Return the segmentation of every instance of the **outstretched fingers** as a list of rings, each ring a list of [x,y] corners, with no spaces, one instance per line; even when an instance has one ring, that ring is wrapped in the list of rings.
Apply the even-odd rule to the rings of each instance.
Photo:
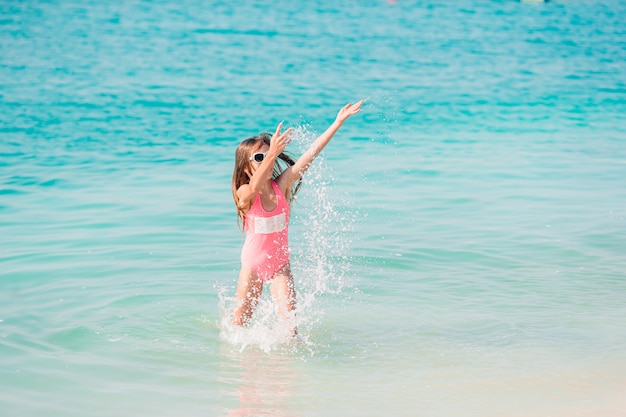
[[[291,128],[287,129],[285,132],[281,132],[283,125],[282,121],[278,126],[275,133],[272,137],[270,143],[270,148],[275,148],[280,154],[284,150],[287,145],[291,142],[291,138],[293,131]]]
[[[276,130],[273,136],[271,137],[277,137],[281,134],[281,130],[283,125],[283,122],[280,122],[278,125]]]
[[[364,100],[360,100],[360,101],[354,104],[350,104],[349,103],[348,108],[350,112],[352,116],[353,115],[359,112]]]
[[[354,104],[350,103],[346,104],[339,112],[338,115],[338,119],[342,122],[346,120],[348,118],[358,113],[359,112],[364,101],[365,100],[360,100],[360,101]]]
[[[283,140],[286,146],[287,145],[292,141],[292,136],[293,132],[292,128],[289,128],[288,130],[284,132],[281,136],[281,140]]]

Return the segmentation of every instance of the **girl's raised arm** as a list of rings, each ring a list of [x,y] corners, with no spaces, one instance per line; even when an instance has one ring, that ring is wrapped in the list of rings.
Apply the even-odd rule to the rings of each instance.
[[[348,103],[339,111],[335,120],[327,129],[324,133],[319,136],[311,145],[307,151],[297,160],[295,164],[283,172],[277,180],[279,186],[283,192],[290,189],[296,181],[300,179],[314,160],[328,143],[334,135],[347,119],[359,112],[364,101],[364,99],[354,104]]]

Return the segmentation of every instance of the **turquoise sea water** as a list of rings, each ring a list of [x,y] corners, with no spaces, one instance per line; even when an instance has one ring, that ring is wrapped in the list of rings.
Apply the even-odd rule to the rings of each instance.
[[[626,6],[620,1],[555,1],[537,4],[509,1],[420,2],[416,1],[204,3],[162,1],[148,2],[8,1],[0,4],[0,407],[2,416],[622,416],[626,415],[626,127]],[[264,295],[253,327],[240,332],[228,325],[243,236],[238,229],[230,188],[235,147],[241,139],[284,123],[297,129],[292,150],[296,154],[324,130],[344,103],[368,98],[361,113],[348,121],[312,168],[293,211],[291,230],[292,259],[299,299],[300,342],[285,343],[268,294]]]

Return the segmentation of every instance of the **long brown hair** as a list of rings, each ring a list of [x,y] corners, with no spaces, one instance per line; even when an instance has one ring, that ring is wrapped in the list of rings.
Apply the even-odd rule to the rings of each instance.
[[[250,208],[250,204],[246,206],[242,206],[237,195],[237,190],[243,185],[249,183],[252,170],[251,165],[250,156],[265,144],[269,146],[272,135],[268,132],[243,140],[236,149],[235,158],[235,165],[232,178],[232,191],[235,204],[237,209],[238,217],[243,223],[245,229],[245,219],[244,212]],[[278,157],[273,169],[272,179],[274,180],[290,166],[294,166],[295,162],[291,156],[283,152]],[[287,191],[286,199],[291,204],[302,183],[302,179],[299,179],[294,185],[291,190]]]

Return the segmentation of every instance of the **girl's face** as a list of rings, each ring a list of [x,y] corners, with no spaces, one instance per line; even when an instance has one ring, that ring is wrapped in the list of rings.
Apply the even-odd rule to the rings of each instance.
[[[257,161],[254,157],[254,155],[259,153],[266,154],[269,150],[269,145],[262,143],[263,144],[248,157],[251,158],[250,165],[253,174],[257,169],[260,165],[261,165],[262,161]]]

